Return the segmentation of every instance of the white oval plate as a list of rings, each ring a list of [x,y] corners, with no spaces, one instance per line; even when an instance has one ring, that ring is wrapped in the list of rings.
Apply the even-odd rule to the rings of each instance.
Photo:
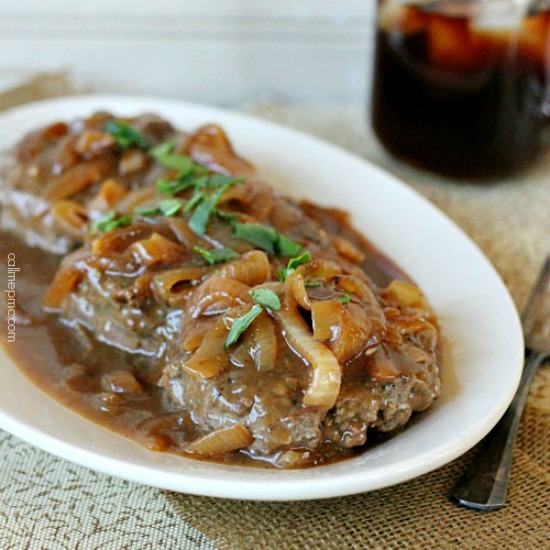
[[[419,283],[438,314],[445,339],[449,344],[441,398],[401,434],[353,459],[312,469],[292,471],[265,470],[207,463],[168,454],[154,453],[85,419],[48,397],[22,374],[4,351],[0,350],[0,427],[28,442],[62,458],[117,477],[175,491],[207,496],[259,500],[287,500],[335,497],[382,488],[419,476],[446,464],[472,447],[492,428],[510,403],[519,381],[523,355],[523,340],[517,313],[504,284],[485,257],[458,227],[422,197],[382,170],[342,150],[301,133],[236,113],[209,107],[159,99],[93,96],[50,100],[15,109],[0,116],[0,150],[11,145],[26,132],[53,121],[90,115],[96,110],[107,110],[122,116],[154,111],[184,130],[214,121],[225,127],[238,152],[255,164],[279,190],[295,197],[307,197],[320,204],[340,207],[351,212],[354,225]]]

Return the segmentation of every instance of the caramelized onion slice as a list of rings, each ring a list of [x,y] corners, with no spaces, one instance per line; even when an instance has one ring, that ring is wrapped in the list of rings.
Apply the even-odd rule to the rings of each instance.
[[[263,283],[267,281],[271,273],[271,269],[267,255],[261,251],[254,250],[243,255],[237,259],[223,265],[217,272],[219,276],[234,279],[248,286],[255,286]]]
[[[236,280],[213,275],[198,287],[194,291],[189,303],[187,310],[191,318],[195,319],[203,315],[218,315],[224,313],[229,309],[253,301],[248,294],[250,287]]]
[[[316,279],[329,279],[342,274],[342,270],[340,266],[334,262],[326,260],[321,260],[317,259],[300,266],[295,270],[305,278],[310,277]]]
[[[102,183],[97,195],[89,202],[89,209],[92,211],[96,210],[102,212],[112,209],[116,203],[122,199],[127,194],[127,190],[113,178],[108,178]]]
[[[66,296],[76,289],[83,276],[82,271],[73,265],[62,267],[57,273],[53,281],[44,296],[43,304],[46,309],[54,311],[60,309],[63,301]]]
[[[57,141],[68,133],[68,128],[67,123],[59,122],[50,125],[50,126],[36,130],[26,135],[17,145],[15,150],[18,160],[24,162],[29,161],[36,155],[40,154],[48,143],[48,142]]]
[[[246,358],[252,358],[258,372],[265,372],[273,370],[276,366],[277,354],[277,337],[274,322],[270,316],[264,311],[255,319],[252,325],[244,334],[241,342],[230,356],[235,364],[243,365]]]
[[[312,365],[312,377],[303,402],[307,405],[324,407],[330,409],[335,403],[339,393],[341,381],[341,367],[332,351],[322,343],[314,339],[307,326],[297,310],[280,309],[274,313],[284,331],[288,344]]]
[[[139,259],[142,264],[147,266],[151,266],[159,264],[166,264],[180,262],[184,259],[186,254],[185,250],[181,245],[170,240],[158,233],[154,232],[148,239],[135,242],[128,247]]]
[[[119,162],[118,168],[121,175],[127,175],[132,173],[137,172],[145,168],[148,162],[148,158],[144,152],[140,150],[136,149],[127,149],[123,154]]]
[[[211,271],[209,267],[189,266],[171,270],[163,271],[153,276],[152,287],[157,298],[172,306],[181,305],[189,293],[191,285],[195,284],[205,277]]]
[[[93,129],[86,129],[79,137],[75,145],[75,149],[79,154],[91,156],[95,154],[100,153],[116,144],[114,138],[111,134],[104,132],[100,132]]]
[[[368,375],[376,381],[378,382],[385,383],[391,382],[397,378],[400,374],[392,362],[384,345],[377,347],[375,352],[370,355],[367,360],[366,367]]]
[[[179,242],[189,250],[192,250],[198,244],[203,244],[198,237],[189,227],[188,223],[182,217],[167,217],[165,220],[168,225]]]
[[[104,374],[101,379],[101,385],[104,390],[111,393],[134,394],[143,393],[143,388],[137,380],[132,372],[126,369],[117,369]]]
[[[86,228],[88,220],[88,215],[85,207],[76,201],[66,200],[62,200],[56,202],[52,207],[51,211],[54,217],[56,224],[62,228],[67,233],[72,236],[77,238],[82,236]]]
[[[276,365],[277,355],[277,339],[276,332],[273,320],[269,317],[267,313],[263,312],[256,320],[253,325],[251,332],[254,344],[252,350],[252,354],[256,367],[259,372],[265,372],[274,369]]]
[[[295,307],[296,303],[306,310],[311,310],[311,302],[306,290],[303,276],[299,272],[295,271],[285,279],[285,300],[289,308]]]
[[[365,257],[364,253],[348,240],[342,237],[336,236],[334,235],[329,238],[340,255],[352,262],[358,264],[364,261]]]
[[[199,320],[192,323],[186,323],[185,330],[183,334],[182,349],[188,352],[193,352],[197,350],[201,344],[206,334],[214,325],[217,319],[213,317],[204,317]]]
[[[362,280],[355,276],[351,275],[340,275],[337,280],[335,286],[339,289],[355,296],[373,309],[379,309],[379,305],[377,300],[370,288]]]
[[[392,324],[397,328],[402,335],[413,334],[427,330],[433,330],[433,325],[429,321],[418,315],[410,315],[404,314],[392,320]]]
[[[216,430],[190,443],[185,449],[186,452],[210,456],[215,456],[245,448],[252,444],[254,440],[248,428],[241,424],[237,424],[233,426]]]
[[[341,365],[365,349],[378,345],[382,340],[386,332],[386,324],[382,312],[377,309],[373,311],[369,304],[363,302],[357,303],[351,302],[346,305],[337,300],[328,300],[324,301],[313,301],[312,306],[312,321],[315,340],[325,340]]]
[[[230,366],[230,361],[229,356],[224,347],[228,331],[223,319],[219,319],[216,323],[213,328],[206,332],[200,346],[192,356],[188,359],[177,363],[182,370],[191,376],[198,378],[212,378],[217,376],[223,371]]]
[[[196,161],[207,166],[212,170],[218,172],[240,176],[248,177],[254,174],[254,168],[248,162],[241,158],[235,153],[227,136],[222,128],[213,124],[209,124],[202,127],[188,137],[186,141],[184,152],[189,154]]]
[[[153,205],[153,200],[156,196],[156,187],[146,187],[127,193],[117,204],[117,211],[122,214],[128,215],[132,214],[135,208],[139,206]]]
[[[400,302],[406,306],[417,307],[424,309],[426,305],[426,301],[419,288],[411,283],[396,279],[397,280],[393,280],[386,289],[396,295]]]
[[[45,192],[44,197],[47,201],[61,200],[72,196],[84,190],[91,185],[105,178],[111,171],[113,167],[113,160],[108,158],[103,158],[78,164],[70,168],[55,180]]]
[[[130,226],[114,230],[106,233],[96,238],[92,244],[92,250],[93,254],[101,257],[122,252],[128,248],[132,243],[149,237],[153,230],[151,226],[134,224]]]
[[[334,339],[330,344],[331,349],[338,359],[343,364],[364,350],[374,347],[382,341],[386,330],[385,325],[382,327],[378,325],[370,310],[366,309],[361,305],[350,303],[346,306],[342,306],[343,312],[337,338]]]
[[[344,313],[344,307],[341,302],[334,300],[327,300],[323,301],[314,301],[311,306],[313,330],[313,336],[315,340],[324,341],[329,341],[340,334],[342,317]]]

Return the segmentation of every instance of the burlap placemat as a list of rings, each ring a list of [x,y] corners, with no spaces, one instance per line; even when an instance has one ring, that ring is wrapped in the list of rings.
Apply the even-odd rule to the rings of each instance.
[[[550,368],[540,370],[532,389],[515,451],[508,507],[494,514],[483,514],[458,508],[447,500],[448,493],[460,475],[471,453],[447,466],[408,483],[374,493],[324,501],[277,503],[252,503],[178,495],[118,480],[75,466],[40,451],[0,431],[0,548],[37,548],[240,548],[425,548],[453,546],[475,548],[550,548]],[[313,133],[377,162],[398,174],[455,219],[481,247],[504,278],[518,307],[522,306],[542,260],[550,248],[550,157],[522,179],[484,188],[448,182],[395,165],[378,148],[366,131],[362,107],[299,107],[270,104],[250,106],[246,111]],[[14,94],[16,102],[69,92],[70,82],[63,88],[55,78],[43,93]]]
[[[8,109],[36,100],[76,94],[86,91],[83,87],[76,86],[73,82],[69,73],[65,71],[38,73],[29,73],[25,71],[9,70],[0,70],[0,111]]]

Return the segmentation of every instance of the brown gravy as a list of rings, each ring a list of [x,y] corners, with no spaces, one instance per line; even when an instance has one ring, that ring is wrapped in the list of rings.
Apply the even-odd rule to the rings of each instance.
[[[2,339],[3,346],[25,375],[49,395],[88,419],[154,450],[181,454],[181,444],[192,436],[187,427],[193,424],[186,419],[187,413],[175,409],[155,383],[145,384],[143,393],[129,395],[109,394],[101,388],[101,378],[107,372],[123,368],[136,371],[130,355],[95,340],[81,329],[66,326],[54,315],[43,314],[42,297],[52,280],[61,260],[60,256],[27,246],[21,239],[9,233],[0,232],[0,253],[4,281],[8,254],[15,254],[15,261],[20,270],[17,274],[16,288],[18,321],[15,342],[9,343]],[[337,210],[324,209],[305,203],[304,208],[309,215],[322,223],[327,232],[345,236],[367,255],[362,269],[378,284],[385,285],[395,278],[408,279],[406,275],[372,245],[351,228],[345,216]],[[362,451],[363,447],[349,450],[349,454],[332,455],[319,450],[311,465],[342,459]],[[270,465],[260,460],[252,460],[240,451],[220,460],[229,462],[258,466]],[[373,437],[369,444],[377,440]]]

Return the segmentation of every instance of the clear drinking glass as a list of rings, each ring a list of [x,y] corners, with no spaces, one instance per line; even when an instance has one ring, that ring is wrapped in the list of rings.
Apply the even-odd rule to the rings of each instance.
[[[400,159],[449,176],[482,179],[493,179],[523,170],[548,149],[550,110],[550,0],[531,1],[521,0],[378,0],[377,34],[373,86],[372,121],[375,133],[388,151]]]

